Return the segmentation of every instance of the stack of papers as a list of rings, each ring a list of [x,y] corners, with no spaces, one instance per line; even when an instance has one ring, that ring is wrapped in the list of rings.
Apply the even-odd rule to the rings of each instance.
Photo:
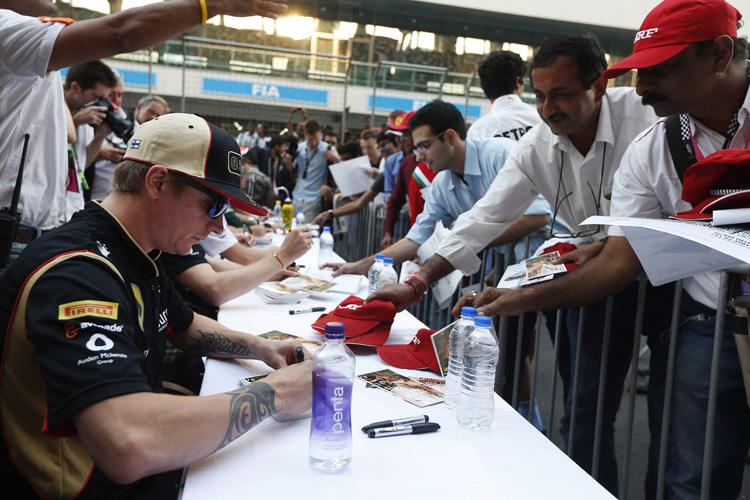
[[[265,282],[255,289],[256,292],[264,302],[271,304],[286,304],[295,303],[309,296],[309,293],[304,291],[293,288],[279,282]]]

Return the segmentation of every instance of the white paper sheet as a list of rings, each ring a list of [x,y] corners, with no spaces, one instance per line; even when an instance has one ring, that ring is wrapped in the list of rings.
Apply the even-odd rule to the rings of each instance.
[[[365,173],[371,167],[370,162],[367,156],[363,156],[328,166],[333,176],[342,196],[349,196],[362,193],[368,190],[373,183],[373,179]]]
[[[712,224],[715,226],[731,225],[738,224],[745,224],[750,223],[750,208],[740,208],[736,209],[713,210],[713,220]]]
[[[438,281],[433,286],[433,293],[441,309],[449,306],[463,275],[460,271],[456,270]],[[420,246],[417,253],[423,264],[431,257],[432,257],[439,246],[443,237],[443,234],[448,232],[440,221],[438,221],[432,236]]]
[[[748,226],[727,228],[713,226],[709,223],[683,220],[630,218],[595,216],[587,219],[582,224],[616,225],[620,226],[637,255],[652,284],[656,286],[701,273],[723,269],[750,262],[750,233]]]

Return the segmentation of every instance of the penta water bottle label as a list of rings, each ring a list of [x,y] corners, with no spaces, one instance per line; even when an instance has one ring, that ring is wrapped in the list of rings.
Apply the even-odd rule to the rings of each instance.
[[[347,460],[351,458],[351,406],[352,382],[348,377],[329,373],[315,373],[313,379],[313,405],[312,428],[313,439],[311,443],[310,455],[316,459],[329,460]]]

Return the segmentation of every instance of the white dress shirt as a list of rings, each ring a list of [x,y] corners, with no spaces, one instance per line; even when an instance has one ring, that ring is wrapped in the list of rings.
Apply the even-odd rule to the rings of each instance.
[[[682,200],[682,185],[673,164],[666,138],[666,129],[665,120],[660,120],[637,138],[624,154],[620,168],[615,176],[612,197],[611,216],[627,217],[661,218],[691,209],[692,205]],[[684,280],[684,288],[695,300],[708,307],[716,309],[719,287],[720,272],[702,273]],[[690,118],[691,131],[698,148],[704,157],[722,148],[725,137]],[[750,90],[738,114],[739,128],[730,145],[734,149],[746,149],[750,131]],[[620,227],[611,226],[607,235],[614,236],[624,236]]]
[[[585,157],[574,147],[567,136],[554,136],[546,124],[537,125],[523,136],[484,197],[477,202],[471,210],[461,215],[436,252],[465,274],[475,273],[481,263],[476,254],[518,220],[537,195],[541,194],[557,212],[557,218],[575,232],[597,229],[577,225],[589,216],[609,214],[609,200],[614,174],[627,147],[635,137],[657,119],[651,107],[643,106],[633,88],[613,88],[607,90],[602,100],[595,140]],[[605,235],[603,227],[598,233],[588,239],[593,242]],[[561,172],[561,157],[564,165]]]

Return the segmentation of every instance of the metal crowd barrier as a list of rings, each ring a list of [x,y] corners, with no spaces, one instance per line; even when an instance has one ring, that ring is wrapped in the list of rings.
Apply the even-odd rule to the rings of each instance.
[[[618,462],[619,472],[620,498],[627,498],[630,479],[630,465],[634,428],[637,376],[646,293],[646,277],[642,274],[638,291],[634,337],[629,371],[625,378],[624,394],[628,394],[625,408],[626,424],[624,432],[616,434],[616,439],[624,441],[625,457]],[[380,251],[385,211],[385,206],[371,204],[367,208],[340,221],[344,229],[338,235],[336,252],[350,262]],[[513,263],[512,249],[515,244],[510,244],[504,254],[487,250],[481,253],[482,265],[478,274],[465,278],[457,290],[450,306],[441,310],[434,299],[432,289],[428,290],[422,301],[408,310],[420,320],[435,330],[454,321],[450,313],[452,306],[461,296],[461,289],[473,285],[484,288],[484,275],[494,262],[496,284],[507,265]],[[672,413],[672,394],[675,381],[674,374],[683,285],[681,279],[675,286],[669,339],[662,427],[656,491],[657,500],[664,498],[670,418]],[[718,390],[722,339],[725,317],[724,307],[719,307],[717,312],[708,403],[707,427],[705,436],[701,500],[710,499],[711,469]],[[606,377],[611,331],[613,297],[609,297],[606,304],[597,409],[593,446],[592,477],[597,478],[603,432],[602,426],[604,396],[607,385]],[[555,419],[555,403],[557,395],[560,344],[569,340],[563,337],[563,310],[557,310],[551,371],[549,383],[550,392],[546,416],[548,439],[552,436]],[[544,327],[541,314],[536,322],[529,402],[535,401],[542,380],[539,373],[540,351],[540,333]],[[515,358],[513,395],[510,404],[517,409],[521,366],[523,319],[518,324]],[[499,341],[501,354],[505,352],[509,334],[507,317],[495,317],[494,322]],[[571,367],[572,387],[579,387],[583,342],[578,342],[574,366]],[[728,296],[728,272],[722,272],[718,304],[725,304]],[[570,436],[574,435],[576,425],[577,391],[573,391],[570,427]],[[409,227],[407,222],[399,221],[393,243],[405,235]],[[584,326],[586,307],[581,307],[579,323],[579,338]],[[503,389],[504,378],[498,369],[497,393]],[[572,457],[575,443],[572,439],[566,453]],[[529,422],[533,416],[533,411],[529,411]],[[528,238],[526,252],[528,256]]]

